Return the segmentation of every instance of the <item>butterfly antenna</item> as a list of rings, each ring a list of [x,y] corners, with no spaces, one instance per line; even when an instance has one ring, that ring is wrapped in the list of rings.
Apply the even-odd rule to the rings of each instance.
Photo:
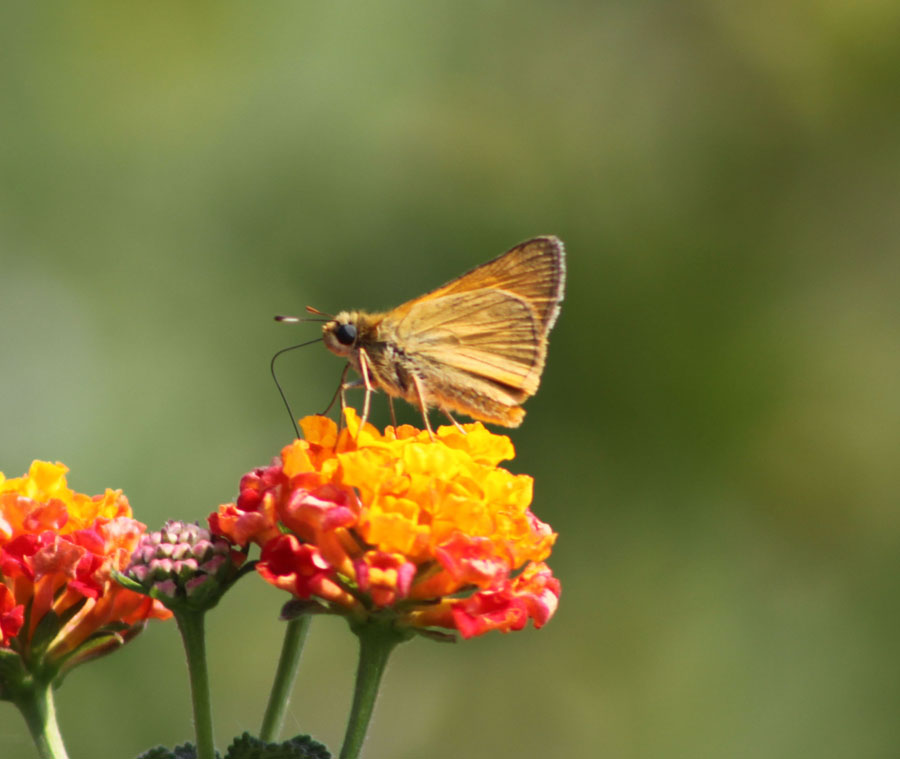
[[[308,313],[314,314],[325,318],[318,319],[306,317],[302,317],[286,315],[277,315],[273,318],[279,322],[291,323],[308,322],[326,322],[332,320],[333,316],[323,312],[311,306],[306,306],[305,308]]]
[[[317,339],[287,347],[276,352],[273,356],[270,363],[270,371],[276,386],[289,415],[296,435],[299,439],[300,433],[295,418],[282,386],[277,377],[275,369],[275,362],[278,357],[286,352],[322,341],[322,337]]]

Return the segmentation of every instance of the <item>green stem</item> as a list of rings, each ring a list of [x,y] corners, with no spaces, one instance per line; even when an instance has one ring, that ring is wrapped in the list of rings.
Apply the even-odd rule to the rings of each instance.
[[[274,681],[259,736],[262,741],[271,742],[276,740],[281,730],[288,701],[297,673],[303,647],[311,620],[310,615],[304,615],[288,622]]]
[[[409,637],[399,632],[389,623],[370,621],[354,630],[360,640],[360,651],[353,702],[341,752],[340,759],[356,759],[362,747],[373,710],[380,682],[390,655],[395,646]]]
[[[56,718],[52,689],[49,684],[32,683],[30,687],[18,691],[14,701],[25,719],[41,759],[68,759]]]
[[[204,624],[205,612],[188,611],[174,613],[181,633],[187,660],[192,696],[198,759],[214,759],[214,745],[208,672],[206,658]]]

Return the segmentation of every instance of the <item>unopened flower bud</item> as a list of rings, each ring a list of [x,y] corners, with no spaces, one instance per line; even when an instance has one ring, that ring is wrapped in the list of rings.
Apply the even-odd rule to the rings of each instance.
[[[244,555],[232,551],[231,543],[221,537],[211,535],[209,531],[198,525],[169,520],[160,531],[144,534],[138,547],[133,553],[131,562],[124,576],[141,585],[144,591],[171,607],[211,608],[215,604],[234,578]]]

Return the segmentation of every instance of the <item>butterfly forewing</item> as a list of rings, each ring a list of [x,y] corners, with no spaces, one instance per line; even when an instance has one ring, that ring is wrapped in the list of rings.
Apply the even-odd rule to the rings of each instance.
[[[565,273],[563,246],[556,238],[546,237],[528,241],[436,290],[390,312],[387,316],[408,353],[504,386],[522,399],[536,393],[546,357],[546,336],[555,321],[563,294]]]
[[[390,314],[400,316],[420,302],[452,294],[483,289],[502,290],[519,296],[534,307],[544,337],[555,322],[564,293],[565,267],[563,245],[559,239],[549,236],[535,238],[517,246],[500,256],[475,268],[437,289],[398,307]]]

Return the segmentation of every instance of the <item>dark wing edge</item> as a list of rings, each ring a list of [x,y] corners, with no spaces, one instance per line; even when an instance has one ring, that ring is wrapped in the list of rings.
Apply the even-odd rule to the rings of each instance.
[[[499,256],[468,271],[444,285],[394,309],[391,315],[399,322],[414,306],[422,302],[448,295],[484,288],[505,290],[528,301],[537,311],[541,326],[541,334],[545,337],[556,323],[565,291],[566,270],[565,248],[560,238],[550,235],[532,238],[520,243]]]

